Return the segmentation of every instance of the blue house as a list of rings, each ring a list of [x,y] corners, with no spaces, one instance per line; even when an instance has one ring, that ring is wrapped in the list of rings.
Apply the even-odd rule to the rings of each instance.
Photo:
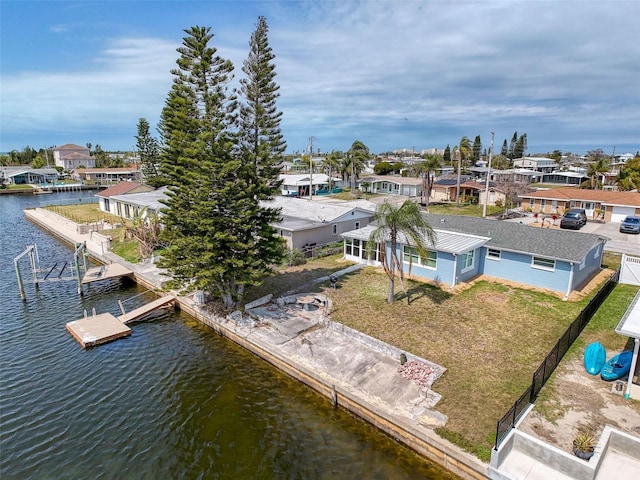
[[[435,232],[435,244],[427,243],[429,250],[427,258],[421,258],[415,250],[408,247],[404,238],[398,238],[398,258],[402,259],[404,271],[415,277],[453,286],[481,275],[547,289],[561,293],[567,298],[572,291],[578,289],[592,278],[600,269],[606,237],[572,231],[538,228],[516,223],[465,216],[423,214]],[[366,244],[375,226],[370,226],[343,234],[345,259],[372,265],[380,265],[381,247],[377,247],[372,259],[366,256]]]

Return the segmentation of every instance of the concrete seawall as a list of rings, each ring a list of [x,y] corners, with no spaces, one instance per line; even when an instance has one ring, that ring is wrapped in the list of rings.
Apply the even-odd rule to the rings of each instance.
[[[396,348],[373,339],[364,338],[356,332],[347,331],[338,324],[322,328],[318,335],[330,336],[328,343],[343,342],[343,349],[350,356],[347,360],[341,359],[337,362],[336,371],[314,367],[314,363],[306,362],[299,350],[292,350],[292,344],[311,344],[308,338],[318,342],[313,348],[321,348],[321,338],[301,335],[294,338],[273,338],[278,334],[274,329],[256,328],[241,321],[234,321],[231,316],[224,318],[214,315],[198,305],[189,297],[176,297],[179,308],[199,321],[286,373],[330,399],[336,404],[355,414],[428,459],[466,480],[488,479],[488,465],[437,435],[429,424],[428,418],[438,419],[438,412],[430,410],[428,405],[417,408],[415,404],[425,400],[424,394],[408,381],[403,384],[404,393],[386,386],[386,391],[363,391],[358,389],[356,382],[345,380],[344,370],[353,368],[353,358],[359,357],[358,349],[368,350],[361,354],[367,364],[360,364],[356,370],[362,370],[361,376],[374,375],[384,368],[397,370],[398,357]],[[131,264],[110,252],[103,252],[101,245],[91,240],[90,234],[79,235],[76,225],[66,219],[52,217],[55,213],[37,209],[24,211],[27,218],[71,245],[84,241],[93,257],[101,263],[120,263],[132,270],[136,281],[148,289],[162,290],[168,278],[152,264]],[[347,378],[355,377],[356,373],[350,370]]]

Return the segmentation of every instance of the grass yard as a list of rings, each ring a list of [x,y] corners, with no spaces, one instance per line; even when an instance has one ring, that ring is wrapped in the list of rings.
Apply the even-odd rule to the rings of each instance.
[[[104,221],[111,223],[123,223],[123,219],[117,216],[100,211],[97,203],[77,203],[79,204],[57,206],[55,205],[44,207],[77,223],[94,223]]]
[[[429,284],[407,281],[406,285],[411,300],[410,304],[396,281],[396,302],[392,305],[385,303],[388,280],[385,274],[371,267],[340,277],[336,290],[327,284],[321,285],[309,284],[304,291],[324,291],[333,301],[332,319],[446,367],[447,371],[432,387],[444,397],[435,408],[450,417],[446,427],[438,430],[440,434],[486,461],[494,442],[496,423],[531,382],[532,374],[578,313],[595,293],[596,288],[578,302],[568,302],[544,293],[482,281],[459,293],[451,294]],[[268,279],[262,286],[248,290],[247,302],[268,293],[281,294],[293,288],[300,289],[305,283],[349,266],[334,255],[288,269]]]

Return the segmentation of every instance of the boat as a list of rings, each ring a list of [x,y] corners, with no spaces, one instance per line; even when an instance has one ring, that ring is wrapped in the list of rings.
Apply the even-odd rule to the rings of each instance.
[[[595,342],[588,345],[584,354],[584,366],[587,372],[591,375],[598,375],[605,363],[606,359],[606,351],[604,346],[599,342]]]
[[[632,351],[626,350],[614,356],[606,362],[601,371],[601,379],[608,381],[617,380],[629,372],[632,359]]]

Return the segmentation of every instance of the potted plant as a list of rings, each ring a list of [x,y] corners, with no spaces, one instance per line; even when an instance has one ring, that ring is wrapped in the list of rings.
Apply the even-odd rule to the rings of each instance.
[[[575,455],[582,459],[589,460],[593,456],[596,444],[596,440],[594,436],[589,432],[585,430],[581,430],[583,431],[578,431],[573,440],[573,451]]]

